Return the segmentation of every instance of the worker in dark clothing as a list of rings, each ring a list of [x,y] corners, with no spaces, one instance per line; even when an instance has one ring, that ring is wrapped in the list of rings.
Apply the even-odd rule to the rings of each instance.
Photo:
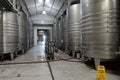
[[[48,60],[53,60],[54,58],[54,42],[48,42],[50,43],[46,44],[46,56]]]

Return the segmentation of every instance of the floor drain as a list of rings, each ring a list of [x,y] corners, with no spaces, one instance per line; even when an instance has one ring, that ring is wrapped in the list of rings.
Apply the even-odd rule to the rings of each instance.
[[[21,77],[21,74],[17,74],[16,78],[17,77]]]

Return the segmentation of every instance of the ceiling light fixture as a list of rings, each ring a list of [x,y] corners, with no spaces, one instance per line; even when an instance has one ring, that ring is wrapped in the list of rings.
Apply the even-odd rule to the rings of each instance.
[[[38,1],[42,3],[43,1],[44,0],[40,0]]]
[[[90,6],[88,4],[85,6]]]
[[[44,0],[48,3],[51,1],[49,0]]]
[[[42,11],[42,14],[46,14],[46,11]]]

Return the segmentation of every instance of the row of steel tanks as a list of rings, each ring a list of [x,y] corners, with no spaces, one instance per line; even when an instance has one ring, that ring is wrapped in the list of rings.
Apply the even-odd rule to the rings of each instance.
[[[26,24],[27,19],[24,13],[23,12],[15,13],[10,11],[2,10],[0,12],[0,53],[1,59],[3,59],[7,56],[11,57],[10,58],[10,59],[14,59],[15,55],[16,57],[19,51],[25,51],[27,50],[26,45],[27,44],[26,41],[27,43],[26,35],[29,35],[26,30],[28,26],[28,24]]]
[[[53,29],[53,41],[55,42],[55,46],[60,49],[65,51],[66,39],[66,16],[65,12],[60,16],[62,17],[60,17],[56,20],[56,24],[54,24]]]
[[[76,3],[78,4],[73,4],[69,6],[69,8],[65,10],[61,16],[56,20],[56,24],[54,24],[53,29],[54,30],[53,35],[54,33],[53,37],[53,41],[55,42],[56,47],[60,49],[61,50],[65,51],[72,56],[75,57],[76,52],[80,52],[80,3]]]
[[[120,13],[119,9],[120,7],[119,5],[120,1],[118,0],[80,0],[80,3],[71,4],[66,11],[66,15],[64,15],[65,21],[63,21],[63,15],[61,15],[59,19],[56,22],[55,27],[54,25],[55,34],[56,34],[54,38],[56,43],[57,47],[62,46],[62,43],[66,43],[64,45],[65,50],[69,51],[67,52],[71,54],[72,54],[73,58],[76,54],[77,53],[79,53],[82,58],[82,60],[93,59],[97,68],[101,61],[113,61],[117,60],[118,61],[120,57],[120,36],[120,29],[119,25],[120,17]],[[63,26],[63,22],[65,23]],[[65,36],[64,38],[62,37]]]

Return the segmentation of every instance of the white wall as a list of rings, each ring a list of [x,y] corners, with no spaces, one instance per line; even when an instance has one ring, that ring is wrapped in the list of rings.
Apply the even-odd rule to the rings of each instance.
[[[37,30],[39,29],[43,29],[50,30],[50,39],[52,42],[52,26],[34,26],[34,46],[37,45]]]
[[[38,14],[40,15],[36,15],[31,17],[33,21],[34,24],[53,24],[54,22],[54,17],[50,15],[44,14]]]

